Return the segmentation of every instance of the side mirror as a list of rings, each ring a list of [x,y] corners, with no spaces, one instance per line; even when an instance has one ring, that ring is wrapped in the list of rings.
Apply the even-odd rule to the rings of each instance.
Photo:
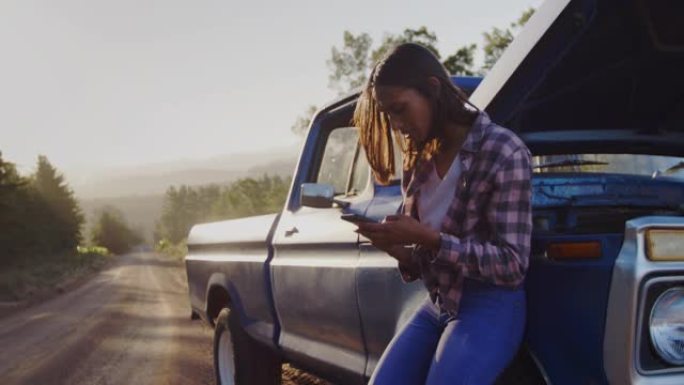
[[[334,196],[334,187],[328,184],[310,183],[304,183],[301,185],[300,202],[302,206],[305,206],[319,208],[328,208],[332,207]]]
[[[338,200],[334,198],[335,192],[333,185],[318,183],[304,183],[301,185],[300,200],[300,205],[317,208],[332,208],[334,203],[335,203],[344,208],[348,206],[348,202]]]

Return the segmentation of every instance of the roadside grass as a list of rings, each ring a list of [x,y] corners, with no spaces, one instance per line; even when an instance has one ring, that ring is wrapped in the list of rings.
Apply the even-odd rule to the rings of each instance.
[[[0,266],[0,302],[22,302],[37,298],[48,297],[52,294],[61,292],[81,279],[105,267],[113,258],[106,249],[95,247],[79,247],[75,252],[66,252],[54,255],[40,255],[24,257]]]
[[[177,261],[183,261],[183,258],[187,255],[187,251],[186,241],[184,240],[176,244],[173,243],[165,239],[161,239],[155,246],[155,249],[157,252],[165,255],[171,259]]]

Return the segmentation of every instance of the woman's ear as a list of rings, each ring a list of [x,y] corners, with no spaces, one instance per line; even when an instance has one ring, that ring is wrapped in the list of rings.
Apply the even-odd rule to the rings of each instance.
[[[441,87],[442,87],[441,83],[438,78],[434,76],[431,76],[427,79],[431,94],[436,100],[438,98],[441,92]]]

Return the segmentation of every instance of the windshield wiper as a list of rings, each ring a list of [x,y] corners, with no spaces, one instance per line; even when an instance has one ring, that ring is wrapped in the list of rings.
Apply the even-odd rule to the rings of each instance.
[[[670,167],[664,171],[662,172],[665,173],[671,173],[679,170],[684,169],[684,161],[680,161],[680,162]]]
[[[557,162],[552,162],[534,166],[531,168],[536,169],[549,168],[553,167],[570,166],[593,165],[607,165],[610,163],[601,161],[581,160],[564,160]]]
[[[653,178],[659,177],[659,176],[667,174],[673,173],[682,169],[684,169],[684,161],[680,161],[680,162],[672,166],[671,166],[665,170],[657,170],[653,172],[652,177]]]

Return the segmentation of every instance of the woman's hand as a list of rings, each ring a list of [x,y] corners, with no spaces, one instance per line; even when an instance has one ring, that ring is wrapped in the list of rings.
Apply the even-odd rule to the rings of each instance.
[[[419,222],[412,217],[407,215],[392,215],[385,217],[382,223],[357,223],[358,229],[355,231],[370,239],[372,244],[382,250],[390,253],[391,248],[397,245],[417,244],[421,244],[426,247],[438,249],[440,241],[440,233]]]

